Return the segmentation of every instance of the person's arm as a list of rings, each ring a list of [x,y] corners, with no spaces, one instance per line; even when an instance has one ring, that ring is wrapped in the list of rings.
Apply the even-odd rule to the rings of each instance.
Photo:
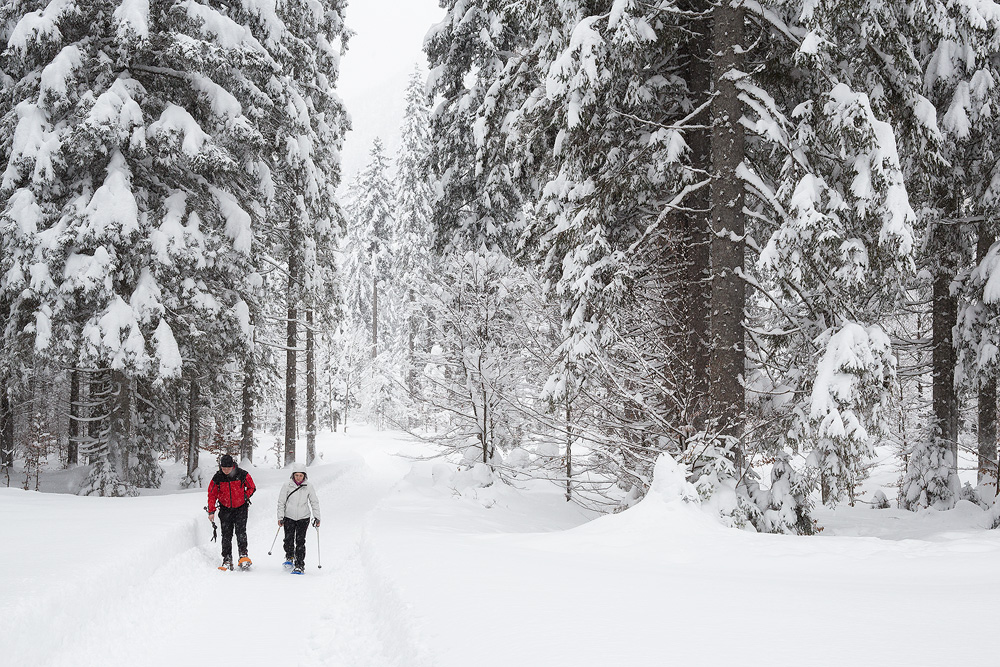
[[[218,486],[213,478],[208,487],[208,511],[210,520],[214,520],[214,516],[216,511],[216,504],[218,497]]]
[[[277,503],[277,518],[279,526],[282,524],[285,513],[285,509],[289,488],[288,483],[285,483],[279,491]]]
[[[247,499],[254,494],[256,490],[256,486],[251,476],[248,471],[245,480],[245,488]]]
[[[318,527],[320,523],[320,506],[316,492],[314,487],[310,483],[309,488],[309,492],[308,499],[312,510],[313,518],[313,525]]]

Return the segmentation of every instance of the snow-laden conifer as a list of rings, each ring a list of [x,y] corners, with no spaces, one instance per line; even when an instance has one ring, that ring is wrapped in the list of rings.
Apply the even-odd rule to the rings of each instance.
[[[407,391],[414,399],[419,392],[416,383],[416,350],[428,350],[431,342],[423,322],[427,319],[422,307],[423,297],[416,292],[422,277],[433,271],[433,216],[432,205],[434,196],[427,160],[431,149],[429,101],[425,92],[423,77],[418,70],[411,75],[406,89],[404,114],[401,130],[402,140],[395,163],[395,209],[391,242],[393,260],[391,268],[396,315],[395,347],[403,351],[403,371]]]
[[[746,382],[770,429],[755,429],[747,448],[805,445],[818,441],[809,403],[818,366],[827,352],[816,343],[833,340],[839,327],[876,327],[883,307],[896,301],[912,269],[914,215],[909,205],[890,111],[896,99],[915,100],[916,67],[901,5],[821,6],[795,2],[746,5],[745,20],[707,3],[565,2],[539,8],[463,4],[430,36],[431,82],[445,99],[441,117],[466,126],[476,142],[469,146],[438,125],[437,146],[455,159],[439,168],[443,202],[488,202],[506,215],[508,235],[521,233],[520,200],[534,204],[527,245],[544,261],[554,293],[563,301],[567,352],[606,354],[609,341],[635,335],[628,314],[640,299],[652,297],[643,333],[658,344],[624,346],[645,351],[635,361],[650,374],[630,381],[662,386],[661,400],[623,401],[624,414],[657,411],[664,437],[637,431],[635,464],[642,468],[643,448],[684,447],[692,429],[711,435],[716,421],[707,402],[708,389],[684,393],[706,379],[709,314],[739,295],[707,294],[703,278],[722,265],[724,245],[749,255],[742,272],[751,287],[747,304],[751,356]],[[714,243],[710,257],[707,211],[725,212],[723,181],[731,156],[725,150],[745,151],[738,173],[746,192],[746,233],[727,222],[727,243]],[[745,70],[718,55],[735,45],[705,45],[710,23],[732,22],[747,33]],[[731,119],[730,99],[707,95],[714,82],[721,95],[740,95],[747,147],[723,148],[724,136],[705,133]],[[884,394],[855,401],[859,418],[874,417],[864,405],[882,404],[892,378],[869,387]],[[866,452],[879,428],[865,423]],[[467,219],[494,221],[498,217],[475,213]],[[708,382],[740,382],[739,377],[719,377]],[[449,188],[460,181],[464,189],[458,198]],[[651,350],[663,350],[657,360],[642,357]]]
[[[4,70],[12,77],[3,138],[8,162],[2,178],[3,291],[12,302],[13,317],[29,319],[34,352],[70,363],[107,368],[115,372],[118,397],[107,445],[120,450],[132,424],[126,397],[136,376],[163,381],[180,377],[183,356],[210,368],[244,344],[238,312],[252,245],[255,189],[247,169],[264,148],[264,138],[253,122],[265,102],[257,93],[273,63],[257,40],[214,8],[193,2],[184,7],[96,1],[7,5],[1,20],[8,28]]]
[[[947,506],[957,498],[959,405],[961,389],[979,392],[980,481],[996,481],[996,375],[997,311],[992,286],[995,267],[996,213],[998,209],[997,132],[996,108],[1000,100],[995,54],[1000,46],[1000,8],[995,3],[932,2],[917,16],[924,34],[919,53],[924,76],[923,91],[929,101],[925,114],[938,130],[939,140],[934,159],[917,163],[924,168],[914,172],[911,189],[921,198],[926,270],[932,284],[920,286],[933,297],[933,370],[934,404],[928,431],[917,440],[909,457],[901,498],[903,506],[926,507],[925,496],[936,506]],[[949,466],[934,468],[937,458],[949,461]],[[951,501],[938,493],[940,489],[949,490]],[[925,452],[926,448],[947,450]]]
[[[387,288],[390,284],[390,270],[394,263],[392,237],[395,226],[394,193],[389,178],[389,162],[381,141],[376,139],[371,149],[369,162],[359,175],[351,190],[352,197],[347,205],[347,228],[343,248],[346,300],[351,312],[358,316],[369,332],[371,356],[376,357],[379,351],[380,329],[388,329]]]

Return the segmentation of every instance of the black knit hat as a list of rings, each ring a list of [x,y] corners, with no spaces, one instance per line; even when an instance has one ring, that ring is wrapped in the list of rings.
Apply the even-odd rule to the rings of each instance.
[[[235,462],[231,455],[227,454],[222,456],[220,463],[220,467],[235,467]]]

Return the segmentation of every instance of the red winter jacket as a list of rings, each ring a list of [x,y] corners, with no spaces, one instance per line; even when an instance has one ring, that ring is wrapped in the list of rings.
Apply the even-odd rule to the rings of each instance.
[[[208,509],[210,514],[214,514],[216,510],[216,500],[221,505],[228,508],[238,508],[248,501],[257,488],[248,472],[237,467],[232,478],[219,471],[213,477],[208,488]]]

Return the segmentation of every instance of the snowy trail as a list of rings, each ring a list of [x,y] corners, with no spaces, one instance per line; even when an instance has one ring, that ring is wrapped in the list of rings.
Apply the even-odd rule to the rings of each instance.
[[[262,471],[261,491],[255,496],[248,527],[254,570],[248,573],[218,571],[219,547],[208,540],[208,522],[191,520],[178,525],[158,545],[144,568],[138,560],[123,567],[123,579],[117,582],[110,571],[82,583],[78,590],[61,591],[40,601],[34,614],[24,607],[18,609],[21,637],[45,636],[40,624],[53,628],[51,642],[22,643],[7,654],[18,663],[81,667],[134,664],[161,666],[233,660],[234,655],[252,656],[252,664],[281,664],[373,667],[422,664],[426,651],[416,643],[405,611],[366,545],[366,517],[404,472],[406,467],[384,463],[376,471],[360,456],[311,469],[310,476],[321,498],[324,522],[321,529],[323,569],[317,569],[316,530],[309,529],[306,577],[290,576],[281,565],[281,535],[271,557],[266,555],[277,528],[274,513],[277,491],[284,471]],[[80,614],[79,605],[91,606],[92,613]]]
[[[825,533],[809,538],[757,534],[724,528],[712,514],[657,491],[626,512],[594,518],[563,499],[561,489],[545,482],[478,487],[471,472],[439,461],[417,460],[433,450],[397,434],[352,427],[351,434],[325,434],[318,444],[324,461],[308,470],[323,505],[322,569],[317,569],[316,530],[309,529],[306,577],[291,576],[282,569],[280,544],[267,556],[276,528],[275,501],[289,471],[263,466],[252,471],[258,486],[248,528],[254,572],[218,572],[219,550],[204,515],[205,489],[179,490],[177,468],[161,490],[136,498],[92,498],[0,488],[0,545],[0,664],[36,667],[220,664],[349,667],[563,667],[678,664],[711,667],[726,664],[815,667],[997,664],[994,649],[980,634],[998,623],[1000,531],[988,530],[992,516],[967,501],[947,513],[841,507],[817,512]],[[49,488],[67,488],[58,471],[48,480]]]

